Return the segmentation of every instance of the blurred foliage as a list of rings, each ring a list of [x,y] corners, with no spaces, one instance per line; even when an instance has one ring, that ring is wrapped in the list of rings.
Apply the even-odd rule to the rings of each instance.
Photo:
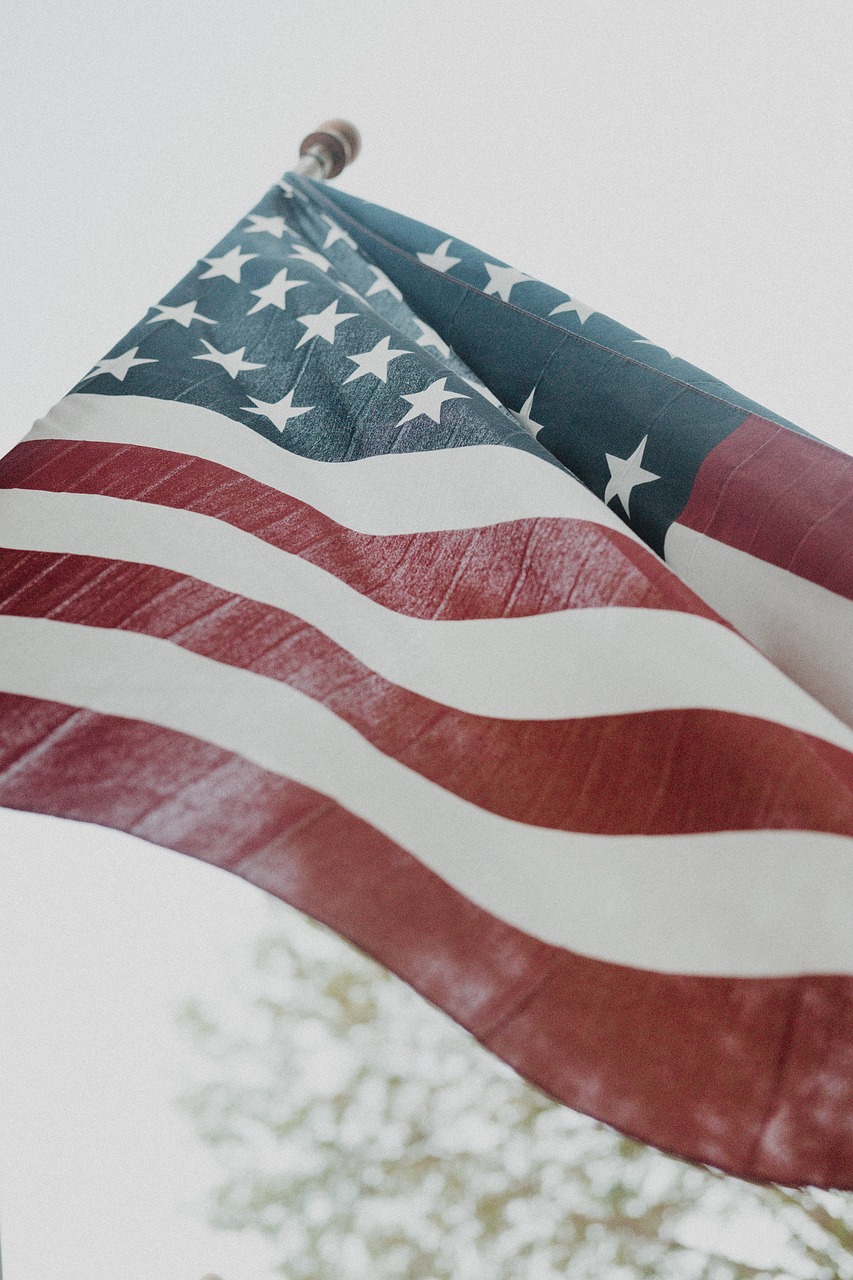
[[[373,962],[296,913],[277,907],[274,927],[258,946],[255,966],[212,1011],[193,1002],[181,1016],[196,1048],[197,1077],[181,1099],[203,1141],[217,1150],[223,1179],[210,1196],[209,1219],[215,1227],[262,1232],[274,1240],[282,1275],[291,1280],[633,1280],[781,1280],[853,1280],[853,1196],[756,1186],[662,1155],[548,1100],[485,1051],[450,1021]]]

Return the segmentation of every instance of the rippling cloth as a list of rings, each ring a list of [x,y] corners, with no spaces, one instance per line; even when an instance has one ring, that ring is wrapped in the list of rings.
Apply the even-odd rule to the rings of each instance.
[[[759,1180],[853,1187],[853,635],[852,461],[587,305],[430,227],[289,174],[0,463],[0,804],[113,826],[232,871],[320,919],[389,966],[535,1084],[564,1102],[661,1148]]]

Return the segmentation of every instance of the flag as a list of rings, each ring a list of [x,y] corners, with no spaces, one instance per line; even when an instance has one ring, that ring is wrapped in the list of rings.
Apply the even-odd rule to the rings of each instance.
[[[289,174],[4,458],[0,484],[0,804],[113,826],[232,871],[321,920],[382,961],[548,1094],[662,1149],[754,1179],[853,1187],[853,793],[850,662],[852,461],[584,304],[435,229]]]

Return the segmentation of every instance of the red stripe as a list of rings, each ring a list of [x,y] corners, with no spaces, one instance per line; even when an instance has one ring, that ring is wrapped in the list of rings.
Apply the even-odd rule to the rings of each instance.
[[[789,979],[714,979],[654,974],[591,960],[539,942],[476,907],[382,834],[326,798],[197,740],[142,724],[25,698],[0,695],[0,804],[110,825],[231,870],[323,921],[396,972],[530,1080],[564,1103],[666,1150],[747,1177],[796,1185],[853,1187],[853,1077],[849,1059],[853,1036],[853,978],[824,976]]]
[[[782,426],[751,416],[707,455],[698,472],[689,501],[677,522],[789,571],[853,600],[853,542],[849,536],[853,521],[853,458]]]
[[[624,535],[587,521],[551,518],[510,521],[481,528],[387,536],[365,535],[345,528],[307,504],[217,464],[184,455],[142,447],[98,443],[36,440],[21,443],[2,461],[1,487],[98,494],[183,509],[215,517],[325,569],[386,608],[420,618],[451,619],[530,616],[565,609],[611,605],[676,609],[712,617],[716,616],[650,552]]]
[[[30,552],[8,552],[0,556],[0,613],[129,630],[164,638],[201,655],[283,681],[331,709],[381,751],[460,797],[509,819],[561,830],[602,834],[674,834],[715,830],[806,829],[853,835],[853,756],[833,744],[759,719],[704,709],[670,710],[553,721],[500,719],[468,714],[407,691],[377,675],[319,631],[295,616],[161,569],[108,560]]]

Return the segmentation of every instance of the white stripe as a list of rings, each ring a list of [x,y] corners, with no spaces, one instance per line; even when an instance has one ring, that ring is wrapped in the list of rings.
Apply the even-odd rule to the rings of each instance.
[[[525,451],[502,446],[482,446],[380,456],[349,462],[320,462],[288,452],[240,423],[200,406],[151,398],[78,393],[64,398],[36,423],[26,439],[62,439],[91,440],[150,447],[199,457],[232,469],[313,506],[337,522],[360,532],[380,535],[475,527],[528,518],[560,517],[590,520],[642,543],[616,515],[569,474]]]
[[[667,532],[665,543],[666,561],[688,585],[762,651],[780,669],[848,724],[853,726],[853,602],[806,579],[675,522]]]
[[[727,628],[703,617],[672,611],[612,607],[569,610],[530,617],[451,621],[414,619],[379,605],[322,569],[210,516],[109,497],[8,489],[0,494],[0,544],[12,548],[99,556],[159,566],[292,613],[312,624],[387,680],[436,701],[477,715],[522,719],[557,719],[690,707],[704,707],[759,717],[808,732],[853,750],[853,733]]]
[[[474,902],[538,938],[608,961],[666,972],[752,976],[813,972],[853,972],[853,843],[847,838],[807,832],[732,832],[687,836],[592,837],[542,829],[504,819],[460,799],[377,751],[327,709],[286,685],[200,657],[157,638],[38,619],[2,617],[0,621],[0,686],[7,691],[148,722],[200,738],[330,796],[390,836]]]

